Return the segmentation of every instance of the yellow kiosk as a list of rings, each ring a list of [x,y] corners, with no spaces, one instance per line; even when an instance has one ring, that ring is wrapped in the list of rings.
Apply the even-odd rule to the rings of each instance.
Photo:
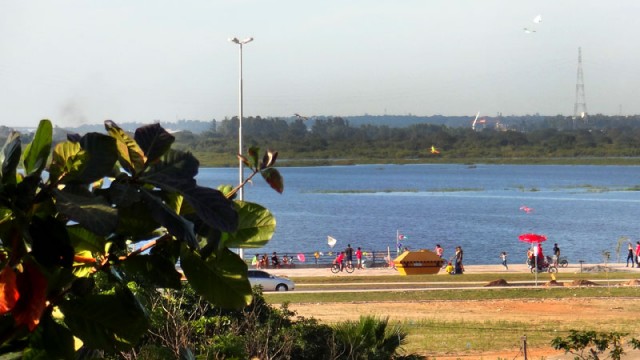
[[[417,251],[406,251],[393,260],[397,270],[403,275],[435,274],[437,274],[444,264],[444,259],[440,258],[436,253],[429,250],[422,249]]]

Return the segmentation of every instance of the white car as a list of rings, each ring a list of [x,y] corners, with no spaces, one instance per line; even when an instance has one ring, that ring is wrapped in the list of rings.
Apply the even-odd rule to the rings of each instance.
[[[295,289],[295,283],[291,280],[287,278],[273,275],[265,271],[259,270],[248,270],[248,279],[252,287],[258,285],[262,287],[263,291],[287,291]]]

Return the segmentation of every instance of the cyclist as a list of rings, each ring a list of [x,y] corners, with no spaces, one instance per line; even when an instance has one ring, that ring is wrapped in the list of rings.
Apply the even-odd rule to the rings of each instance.
[[[334,261],[334,264],[338,264],[339,265],[340,271],[343,271],[344,265],[344,260],[345,254],[344,252],[340,252],[336,257]]]

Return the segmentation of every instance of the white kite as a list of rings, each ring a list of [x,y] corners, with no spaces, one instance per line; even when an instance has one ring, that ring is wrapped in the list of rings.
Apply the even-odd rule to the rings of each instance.
[[[525,28],[524,27],[524,32],[528,34],[533,33],[537,32],[536,31],[531,29]]]
[[[337,241],[336,239],[330,236],[327,236],[327,241],[328,245],[332,248],[336,245]]]
[[[533,22],[537,24],[542,22],[542,18],[541,15],[538,15],[533,18]]]

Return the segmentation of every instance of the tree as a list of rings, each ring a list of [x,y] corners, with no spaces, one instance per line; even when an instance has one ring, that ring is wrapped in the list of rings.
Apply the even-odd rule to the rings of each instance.
[[[174,137],[157,124],[137,128],[133,138],[111,121],[104,122],[107,134],[88,133],[83,136],[70,134],[67,140],[53,146],[51,121],[43,120],[23,153],[19,134],[13,132],[8,137],[0,155],[0,351],[35,358],[74,358],[75,338],[79,339],[87,350],[116,351],[130,349],[146,331],[149,325],[148,306],[138,296],[141,290],[159,288],[180,289],[182,275],[175,269],[178,261],[188,282],[196,292],[212,303],[223,307],[240,308],[252,302],[251,289],[246,276],[247,264],[231,251],[229,247],[260,247],[270,239],[275,228],[275,221],[267,209],[253,203],[233,201],[236,191],[243,185],[222,187],[222,191],[198,185],[195,179],[200,162],[190,153],[171,149]],[[259,159],[257,148],[252,148],[242,160],[253,171],[247,180],[260,173],[276,191],[282,192],[283,184],[279,172],[273,167],[278,153],[268,151]]]

